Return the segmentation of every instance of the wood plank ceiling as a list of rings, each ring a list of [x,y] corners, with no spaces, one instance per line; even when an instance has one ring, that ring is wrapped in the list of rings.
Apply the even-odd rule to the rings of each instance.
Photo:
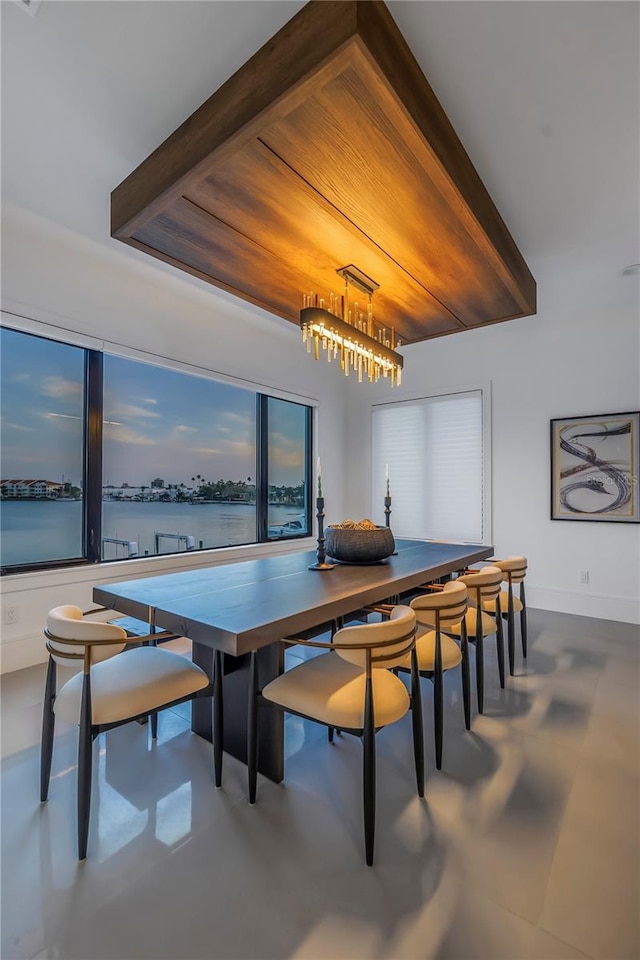
[[[112,236],[298,324],[303,292],[342,292],[336,269],[353,263],[381,286],[374,298],[375,315],[407,343],[536,313],[536,285],[531,273],[386,6],[377,0],[312,0],[112,192]]]

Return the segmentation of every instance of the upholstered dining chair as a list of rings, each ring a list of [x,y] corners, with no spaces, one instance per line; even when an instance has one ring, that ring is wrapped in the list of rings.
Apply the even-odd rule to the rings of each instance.
[[[248,723],[248,747],[249,803],[255,803],[257,782],[257,712],[259,704],[267,704],[335,729],[361,737],[363,742],[363,808],[366,864],[372,865],[374,851],[376,778],[375,735],[380,729],[401,719],[411,708],[413,717],[414,759],[418,793],[421,798],[424,794],[424,755],[420,687],[415,654],[415,633],[416,615],[409,606],[397,606],[391,612],[388,620],[337,629],[331,643],[295,638],[293,642],[330,651],[306,661],[282,674],[260,690],[256,652],[251,654],[251,662]],[[411,696],[402,680],[389,669],[402,663],[411,656]]]
[[[527,616],[524,579],[527,571],[527,558],[522,556],[511,556],[503,560],[490,560],[491,564],[501,569],[503,574],[503,582],[507,583],[507,590],[503,590],[500,595],[501,615],[507,621],[508,654],[510,675],[514,676],[515,666],[515,612],[519,612],[520,618],[521,641],[523,658],[527,659]],[[487,600],[484,604],[484,610],[495,614],[495,601]],[[519,584],[519,596],[514,595],[514,584]]]
[[[454,582],[463,584],[467,587],[469,607],[463,621],[446,627],[446,633],[460,638],[465,629],[469,640],[475,647],[476,683],[478,710],[482,715],[484,706],[484,637],[496,634],[496,640],[499,678],[501,688],[505,687],[505,674],[504,651],[500,597],[502,581],[502,572],[499,567],[490,565],[482,568],[478,571],[468,571],[459,576]],[[493,616],[484,610],[484,603],[494,601]]]
[[[215,679],[213,685],[202,669],[184,657],[154,645],[171,634],[152,633],[147,637],[129,637],[124,629],[116,625],[88,620],[76,605],[63,605],[53,609],[48,613],[45,634],[49,657],[44,700],[41,749],[41,803],[48,799],[56,715],[73,724],[79,724],[78,767],[77,778],[78,858],[84,860],[87,854],[91,793],[93,741],[99,734],[134,720],[151,717],[153,738],[157,736],[157,711],[197,697],[216,695],[218,702],[214,711],[214,761],[216,786],[220,786],[222,769],[222,717],[220,656],[215,659]],[[56,692],[56,669],[57,665],[81,665],[82,670],[73,676]],[[137,644],[135,649],[125,650],[127,644]]]
[[[465,621],[468,605],[468,593],[466,585],[458,579],[444,584],[428,585],[420,589],[428,591],[412,599],[410,605],[416,615],[417,626],[415,652],[419,675],[432,680],[434,687],[434,730],[436,767],[439,771],[442,766],[444,713],[443,680],[445,672],[461,664],[464,718],[466,730],[470,729],[471,720],[470,697],[470,677],[468,651],[468,641]],[[460,625],[460,645],[446,633],[450,628]],[[411,667],[408,655],[398,668],[405,673]]]

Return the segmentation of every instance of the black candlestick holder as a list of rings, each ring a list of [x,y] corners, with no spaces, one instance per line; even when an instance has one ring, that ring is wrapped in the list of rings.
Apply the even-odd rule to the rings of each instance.
[[[311,570],[331,570],[336,565],[326,561],[325,541],[324,532],[324,497],[317,497],[316,503],[318,527],[317,548],[317,561],[307,568]]]
[[[391,496],[387,494],[384,498],[384,503],[385,523],[386,527],[390,528],[391,499]],[[397,555],[397,551],[394,551],[393,556]]]

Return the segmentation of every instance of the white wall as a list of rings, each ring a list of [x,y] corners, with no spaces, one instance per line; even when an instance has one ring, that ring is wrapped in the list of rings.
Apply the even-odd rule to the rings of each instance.
[[[638,278],[621,276],[620,251],[604,250],[529,265],[538,282],[539,308],[537,316],[407,346],[402,388],[394,390],[380,384],[371,390],[354,391],[350,397],[348,438],[347,513],[351,516],[381,512],[368,498],[371,487],[371,401],[406,399],[491,381],[492,407],[493,540],[497,555],[524,554],[529,558],[528,597],[531,606],[640,623],[638,592],[640,580],[640,525],[550,520],[549,419],[568,416],[640,410],[638,317],[639,313]],[[589,570],[589,585],[578,585],[579,570]]]
[[[95,243],[12,206],[3,210],[2,262],[3,322],[68,340],[93,338],[101,344],[154,354],[223,374],[249,384],[317,405],[317,449],[322,456],[323,484],[329,520],[344,516],[342,473],[345,448],[344,399],[346,387],[338,369],[327,370],[304,352],[299,332],[292,325],[186,276],[112,240],[109,246]],[[51,572],[2,577],[1,671],[13,670],[45,659],[42,628],[47,610],[57,603],[71,602],[86,609],[92,605],[91,590],[94,584],[173,570],[177,561],[166,557]],[[292,548],[291,544],[232,549],[180,560],[180,565],[242,558]],[[17,608],[18,622],[7,625],[4,614],[8,606]],[[47,322],[41,330],[36,323]]]

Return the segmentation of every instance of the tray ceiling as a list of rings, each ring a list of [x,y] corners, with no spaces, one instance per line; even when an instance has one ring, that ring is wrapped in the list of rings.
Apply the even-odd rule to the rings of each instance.
[[[430,87],[384,4],[367,0],[312,0],[133,172],[112,194],[112,236],[298,324],[303,292],[342,292],[336,270],[352,262],[380,285],[374,299],[375,311],[406,343],[535,313],[537,296],[534,279]]]

